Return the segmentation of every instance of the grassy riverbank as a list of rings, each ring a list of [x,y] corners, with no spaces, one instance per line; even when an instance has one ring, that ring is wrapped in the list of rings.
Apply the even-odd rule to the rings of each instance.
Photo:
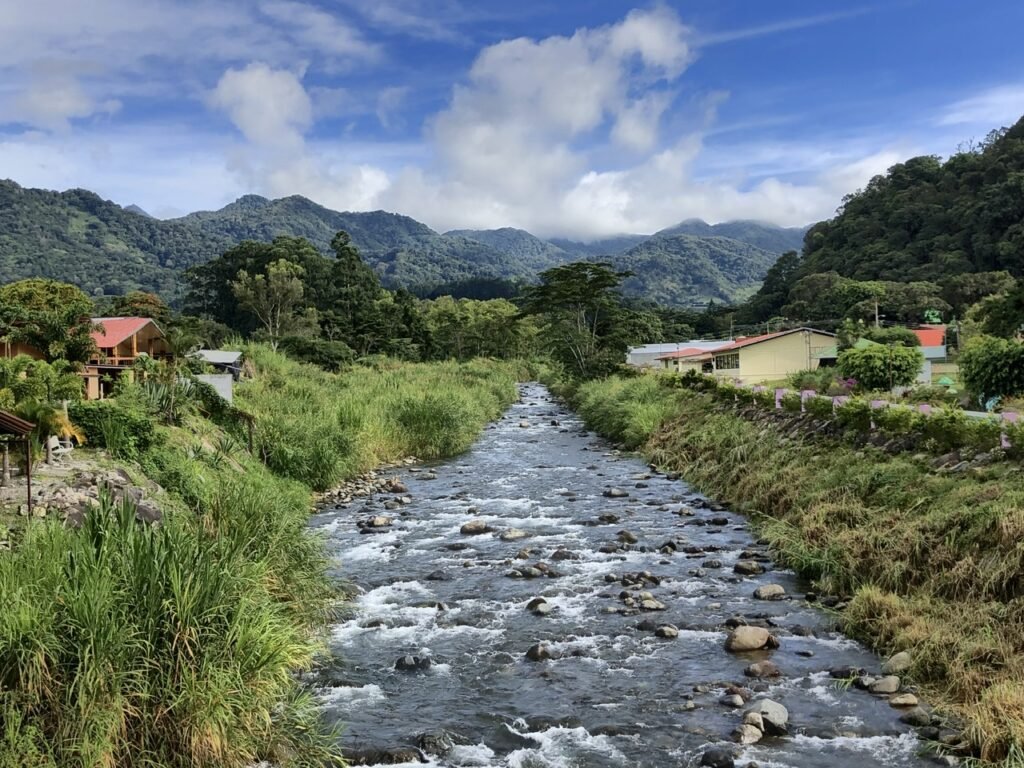
[[[142,474],[162,486],[163,524],[157,528],[136,523],[133,506],[106,503],[77,532],[52,519],[34,522],[12,551],[0,557],[0,767],[107,766],[244,766],[264,759],[280,766],[322,765],[337,757],[334,736],[323,732],[316,707],[302,691],[294,674],[312,665],[338,597],[326,574],[329,560],[322,544],[306,527],[314,489],[324,489],[374,465],[408,455],[435,459],[465,450],[483,426],[516,397],[516,372],[506,364],[392,364],[331,375],[256,346],[247,349],[256,377],[238,388],[236,406],[255,416],[253,455],[246,450],[247,427],[232,410],[187,414],[178,426],[157,426],[136,392],[124,391],[112,412],[147,418],[154,434],[142,443],[122,439],[109,447],[136,477]]]
[[[615,378],[585,384],[571,394],[573,403],[591,428],[641,451],[662,468],[676,470],[698,488],[749,513],[782,560],[828,592],[852,597],[842,617],[845,629],[885,653],[908,650],[914,658],[910,676],[965,721],[968,736],[985,759],[1016,766],[1024,764],[1024,492],[1024,480],[1018,463],[999,462],[961,474],[935,472],[928,458],[889,454],[836,440],[790,436],[769,422],[749,420],[704,393],[661,386],[655,376],[629,379]]]

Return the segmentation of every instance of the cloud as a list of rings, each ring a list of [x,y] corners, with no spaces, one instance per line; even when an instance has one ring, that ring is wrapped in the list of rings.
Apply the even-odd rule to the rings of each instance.
[[[794,18],[772,23],[750,27],[705,34],[700,36],[697,41],[700,46],[707,46],[778,34],[848,19],[863,15],[871,11],[871,7],[863,7],[844,11]]]
[[[243,69],[229,69],[221,78],[208,100],[211,106],[224,111],[239,130],[254,145],[273,148],[278,151],[293,151],[302,149],[303,135],[313,123],[313,103],[296,74],[285,70],[275,70],[263,63],[252,63]]]
[[[112,115],[121,108],[121,103],[115,99],[97,100],[90,95],[75,77],[68,75],[45,77],[33,81],[29,87],[18,95],[10,112],[11,117],[35,126],[65,132],[70,129],[70,119],[75,118],[85,118],[100,114]]]
[[[945,108],[937,121],[939,125],[946,126],[970,124],[989,127],[998,126],[1009,126],[1016,122],[1024,111],[1024,84],[1011,84],[989,88],[974,96],[952,103]]]
[[[381,126],[386,129],[390,129],[393,125],[395,114],[406,99],[412,88],[405,86],[392,86],[381,89],[378,93],[375,112]]]

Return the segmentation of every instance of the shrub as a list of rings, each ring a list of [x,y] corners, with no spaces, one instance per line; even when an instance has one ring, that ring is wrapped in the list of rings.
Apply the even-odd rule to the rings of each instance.
[[[123,406],[116,399],[73,403],[68,406],[69,419],[83,431],[90,445],[106,448],[114,455],[123,458],[135,458],[158,442],[158,435],[152,420],[148,415],[133,408]]]
[[[797,393],[788,392],[781,398],[781,404],[784,411],[791,413],[798,413],[802,411],[802,397]]]
[[[847,349],[840,353],[838,360],[838,369],[842,376],[855,379],[864,388],[870,390],[887,390],[897,386],[907,386],[913,383],[922,369],[924,359],[920,350],[908,347],[879,345],[858,349]]]
[[[842,404],[836,411],[838,423],[845,428],[863,432],[870,430],[874,411],[867,400],[859,398],[853,398]]]
[[[904,435],[910,433],[918,426],[919,416],[913,409],[901,406],[892,406],[874,410],[874,421],[878,428],[889,435]]]
[[[815,418],[824,419],[831,419],[835,417],[834,407],[832,398],[828,397],[815,396],[808,398],[805,402],[805,408],[807,412],[812,414]]]
[[[992,398],[1001,398],[1024,394],[1024,344],[1018,341],[985,336],[972,339],[966,344],[958,359],[961,376],[967,387],[984,402]]]
[[[355,359],[355,353],[348,345],[341,341],[332,341],[321,339],[290,336],[282,339],[279,344],[281,350],[293,358],[300,361],[310,363],[330,372],[338,372],[350,366]]]
[[[788,378],[788,383],[791,388],[798,390],[814,390],[820,393],[826,392],[833,383],[835,376],[835,370],[827,367],[810,370],[805,370],[792,374]]]

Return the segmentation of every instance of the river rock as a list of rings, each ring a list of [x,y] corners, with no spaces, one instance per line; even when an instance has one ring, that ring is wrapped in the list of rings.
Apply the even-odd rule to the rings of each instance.
[[[628,544],[636,544],[638,541],[638,537],[630,531],[626,530],[621,530],[617,535],[618,540],[623,543]]]
[[[607,489],[603,492],[603,496],[609,498],[627,498],[629,495],[629,493],[622,489],[618,488],[611,488]]]
[[[784,587],[778,584],[769,584],[758,587],[754,592],[754,598],[760,600],[778,600],[784,598],[786,593]]]
[[[772,735],[786,735],[789,713],[785,706],[769,699],[763,699],[754,703],[747,712],[759,714],[764,724],[765,733]]]
[[[701,768],[735,768],[735,761],[733,755],[726,750],[719,748],[712,748],[705,751],[702,756],[699,764]]]
[[[915,707],[919,704],[918,699],[913,693],[904,693],[891,696],[888,701],[890,705],[895,708],[902,708]]]
[[[441,757],[449,753],[455,747],[455,741],[450,733],[443,730],[420,733],[416,738],[417,745],[423,752],[427,754]]]
[[[364,522],[365,527],[374,528],[379,528],[392,526],[393,518],[385,516],[375,516],[368,519]]]
[[[412,747],[395,747],[397,748],[353,750],[344,750],[343,754],[346,764],[356,766],[391,765],[399,765],[411,763],[422,763],[427,762],[420,750]]]
[[[437,473],[430,471],[420,474],[419,477],[422,480],[436,480],[438,476]]]
[[[757,743],[763,736],[763,732],[751,724],[743,723],[734,730],[732,736],[735,742],[745,745],[749,745]]]
[[[529,536],[528,532],[521,529],[512,528],[502,532],[499,538],[503,541],[513,541],[523,539]]]
[[[522,428],[529,428],[530,425],[528,421],[524,420],[519,422],[519,427]]]
[[[749,560],[739,560],[734,567],[734,572],[741,575],[756,575],[764,573],[764,567],[760,563]]]
[[[778,648],[778,641],[766,628],[751,626],[738,626],[730,632],[725,642],[726,651],[737,652],[752,651],[767,648]]]
[[[720,703],[726,706],[736,708],[742,707],[744,703],[743,697],[738,694],[728,694],[719,699]]]
[[[667,606],[663,603],[653,598],[642,599],[640,603],[640,609],[647,611],[663,611],[667,609]]]
[[[551,559],[555,561],[578,560],[580,556],[569,550],[561,548],[552,553]]]
[[[881,694],[891,694],[895,693],[899,690],[901,681],[899,677],[894,675],[888,675],[874,681],[868,686],[868,690],[872,693]]]
[[[406,655],[396,660],[394,667],[397,671],[406,672],[422,672],[428,670],[432,665],[432,660],[428,657],[422,657],[411,655]]]
[[[744,674],[749,677],[756,678],[771,678],[781,676],[781,673],[777,665],[773,661],[765,660],[750,664],[744,670]]]
[[[548,660],[553,657],[546,643],[537,643],[529,648],[526,653],[526,658],[531,661],[538,662]]]
[[[914,727],[924,727],[929,725],[931,721],[931,716],[926,710],[919,706],[915,706],[900,716],[900,721]]]
[[[743,721],[746,724],[756,727],[759,731],[763,733],[765,729],[763,718],[760,712],[753,711],[749,711],[745,713]]]
[[[710,559],[702,562],[702,567],[709,569],[718,569],[722,567],[721,561],[716,559]]]
[[[548,615],[552,612],[553,608],[543,597],[533,598],[527,605],[526,609],[535,615],[542,616]]]
[[[460,528],[460,532],[464,535],[478,535],[487,533],[491,531],[490,527],[482,520],[473,520],[466,523]]]
[[[670,624],[666,624],[658,627],[655,631],[656,636],[667,639],[673,639],[678,638],[679,634],[678,628]]]
[[[896,654],[889,658],[882,666],[882,672],[887,675],[899,675],[907,671],[912,666],[912,658],[909,652],[904,651]]]

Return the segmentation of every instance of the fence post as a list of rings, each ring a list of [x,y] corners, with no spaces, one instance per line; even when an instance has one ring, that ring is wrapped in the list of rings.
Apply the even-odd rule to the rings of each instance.
[[[776,410],[782,409],[782,399],[787,391],[785,388],[775,388],[775,404]]]
[[[801,403],[801,413],[806,412],[806,401],[810,398],[816,396],[817,394],[816,390],[810,389],[806,389],[800,391]]]

